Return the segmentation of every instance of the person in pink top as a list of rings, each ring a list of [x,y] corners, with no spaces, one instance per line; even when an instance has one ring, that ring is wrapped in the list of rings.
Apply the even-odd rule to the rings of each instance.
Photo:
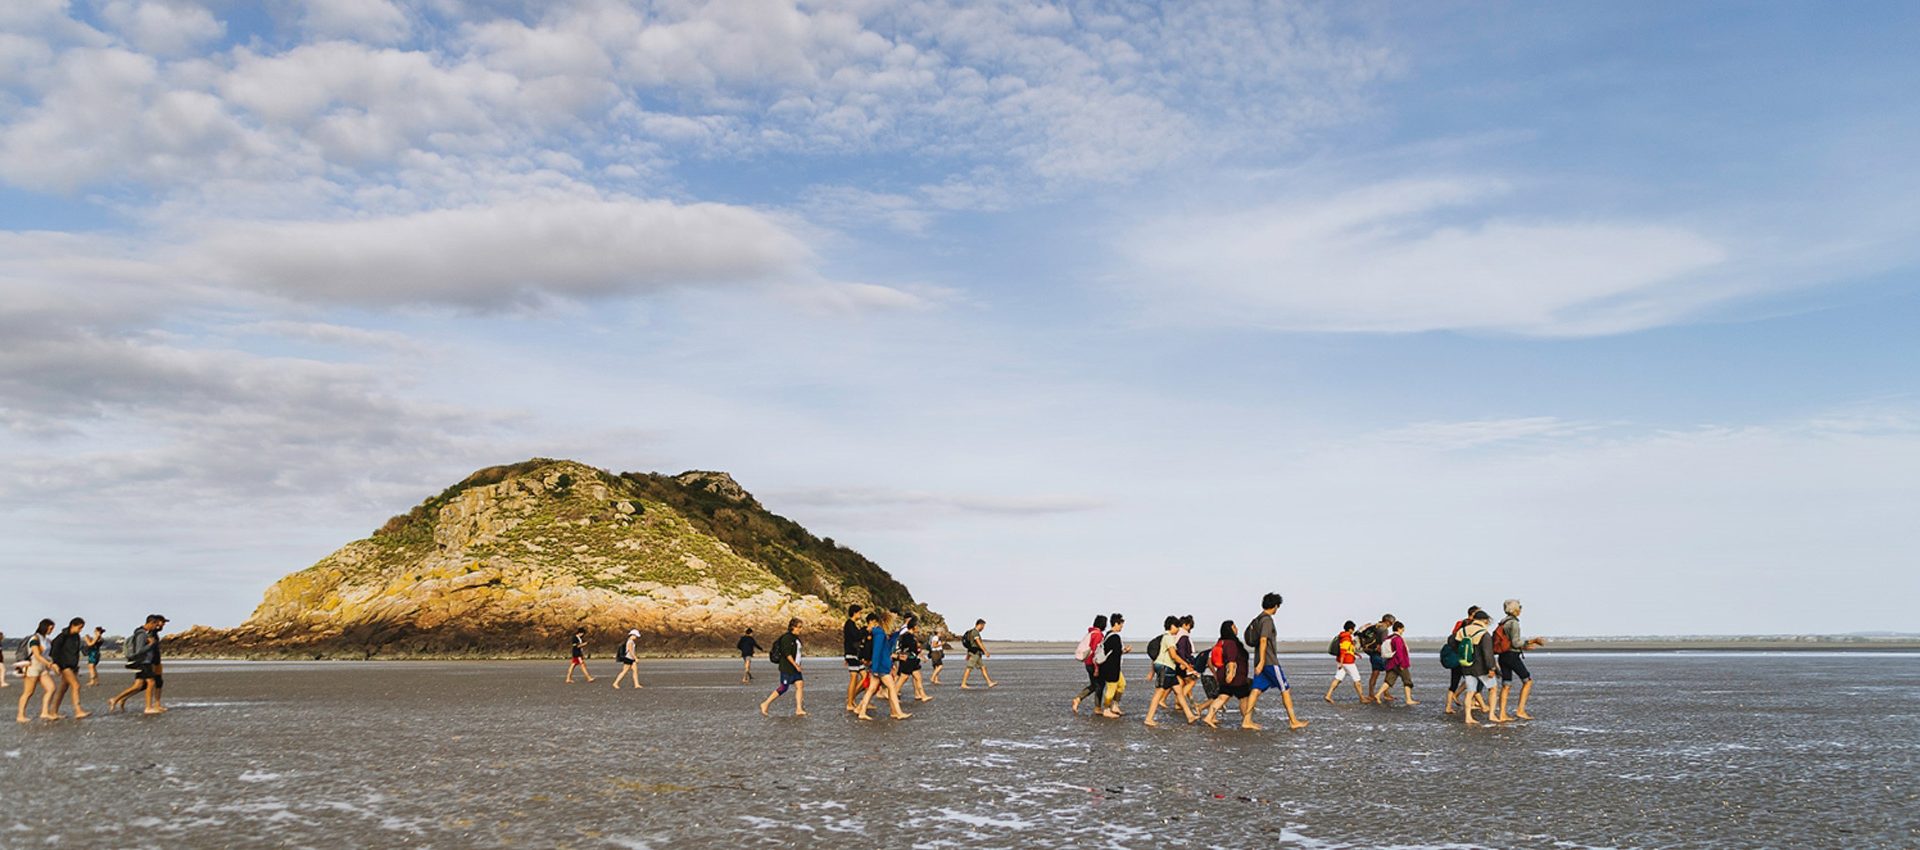
[[[1385,676],[1374,697],[1377,702],[1388,693],[1397,678],[1403,686],[1404,704],[1409,706],[1418,705],[1412,695],[1411,660],[1403,635],[1405,623],[1397,621],[1392,624],[1390,636],[1382,642],[1382,654],[1385,659]]]

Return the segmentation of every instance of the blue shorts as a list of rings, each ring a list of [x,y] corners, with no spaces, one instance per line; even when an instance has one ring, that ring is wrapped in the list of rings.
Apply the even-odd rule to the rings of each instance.
[[[1368,653],[1368,659],[1371,671],[1382,671],[1386,670],[1385,658],[1381,654],[1375,653]]]
[[[1277,688],[1283,692],[1290,690],[1290,686],[1284,673],[1280,666],[1276,664],[1262,668],[1249,684],[1253,689],[1264,692],[1270,689]]]

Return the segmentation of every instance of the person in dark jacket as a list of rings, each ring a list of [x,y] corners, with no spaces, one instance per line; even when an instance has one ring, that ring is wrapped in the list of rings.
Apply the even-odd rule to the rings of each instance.
[[[804,683],[801,662],[802,647],[798,637],[798,633],[801,622],[797,617],[789,621],[786,632],[775,640],[770,654],[779,668],[779,684],[760,706],[760,713],[768,715],[771,704],[791,687],[795,689],[795,717],[807,717],[804,707]]]
[[[161,703],[162,690],[164,685],[160,634],[169,620],[162,615],[150,614],[142,627],[129,636],[129,650],[127,666],[135,671],[135,683],[108,701],[108,712],[121,711],[132,694],[144,692],[145,714],[160,714],[167,710]]]
[[[48,655],[54,666],[57,683],[52,702],[54,713],[58,714],[62,700],[70,695],[75,719],[82,719],[92,715],[81,708],[80,697],[81,684],[78,675],[85,644],[84,628],[86,624],[84,618],[72,618],[68,627],[53,639]]]
[[[751,669],[753,658],[761,648],[753,634],[753,629],[748,626],[737,643],[737,648],[740,653],[743,663],[743,674],[742,683],[752,682],[752,677]]]
[[[843,661],[849,676],[847,689],[845,711],[856,712],[856,698],[860,691],[867,664],[862,648],[867,632],[859,623],[858,616],[864,607],[856,603],[849,605],[847,618],[843,625]]]
[[[1111,718],[1123,716],[1118,706],[1126,685],[1121,666],[1124,655],[1128,650],[1120,637],[1125,623],[1123,615],[1116,612],[1109,619],[1109,628],[1100,648],[1096,663],[1103,688],[1101,700],[1101,716]]]
[[[1462,654],[1464,662],[1457,669],[1461,675],[1459,689],[1456,694],[1463,709],[1465,724],[1471,726],[1482,725],[1473,717],[1476,705],[1489,714],[1489,720],[1493,712],[1492,702],[1494,685],[1494,673],[1497,669],[1497,661],[1493,650],[1489,614],[1483,610],[1478,612],[1452,636],[1465,647],[1471,646],[1470,652],[1463,648]]]

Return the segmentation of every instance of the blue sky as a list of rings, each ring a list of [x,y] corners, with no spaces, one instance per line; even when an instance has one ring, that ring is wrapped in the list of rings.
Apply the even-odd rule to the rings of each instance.
[[[111,623],[163,608],[178,621],[233,625],[268,585],[481,466],[558,455],[617,470],[727,469],[775,510],[871,555],[949,617],[987,616],[1004,637],[1069,637],[1095,610],[1242,618],[1262,590],[1289,596],[1283,631],[1302,636],[1391,609],[1426,634],[1470,604],[1525,598],[1533,630],[1561,634],[1918,630],[1920,527],[1920,341],[1920,193],[1911,4],[1853,4],[1843,16],[1807,4],[1303,5],[1278,3],[606,2],[27,0],[0,9],[0,513],[3,628],[75,613]]]

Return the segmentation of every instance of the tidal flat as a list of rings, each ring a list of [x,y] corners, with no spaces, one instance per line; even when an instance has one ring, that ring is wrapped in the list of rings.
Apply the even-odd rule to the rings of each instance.
[[[792,718],[791,694],[765,719],[755,709],[775,679],[764,660],[753,684],[740,684],[737,660],[642,660],[643,691],[611,690],[612,661],[591,660],[598,683],[562,685],[566,662],[169,662],[166,716],[118,715],[0,727],[0,847],[884,847],[1916,848],[1920,835],[1920,653],[1569,653],[1535,652],[1534,722],[1471,730],[1441,714],[1446,671],[1424,655],[1416,670],[1418,707],[1356,705],[1350,685],[1331,707],[1321,700],[1333,666],[1326,656],[1283,656],[1309,729],[1289,733],[1273,695],[1259,705],[1264,733],[1188,726],[1176,714],[1158,730],[1141,727],[1148,682],[1143,662],[1128,665],[1127,717],[1115,722],[1068,714],[1068,701],[1085,680],[1072,658],[995,657],[996,689],[958,690],[959,663],[910,720],[859,722],[841,712],[846,676],[835,657],[807,661],[809,718]],[[95,712],[130,676],[115,668],[83,698]]]

